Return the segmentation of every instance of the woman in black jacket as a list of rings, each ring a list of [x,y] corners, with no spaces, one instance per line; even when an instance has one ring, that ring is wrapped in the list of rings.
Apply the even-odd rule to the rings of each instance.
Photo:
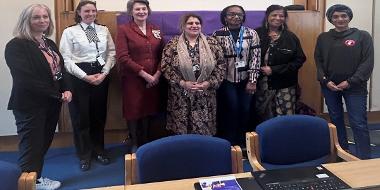
[[[296,88],[298,81],[298,71],[306,59],[299,40],[295,34],[288,30],[286,23],[288,16],[287,10],[283,7],[279,5],[272,5],[267,8],[265,17],[262,26],[255,30],[259,33],[261,48],[261,75],[258,82],[256,96],[256,110],[259,120],[263,121],[279,115],[285,115],[294,114],[295,110],[296,96]]]
[[[72,95],[70,91],[68,78],[63,65],[63,59],[59,52],[55,43],[46,37],[52,35],[54,26],[52,21],[50,9],[46,5],[40,4],[33,4],[24,9],[20,16],[14,32],[15,37],[7,43],[5,50],[5,58],[13,79],[13,84],[10,99],[8,105],[8,109],[13,111],[15,117],[17,128],[17,132],[20,139],[19,146],[19,165],[22,171],[29,172],[37,172],[38,177],[36,187],[36,189],[56,189],[60,187],[60,182],[41,177],[42,168],[43,168],[44,157],[53,139],[59,116],[62,102],[70,102]]]
[[[326,12],[326,19],[335,26],[328,31],[320,34],[317,40],[314,56],[317,69],[317,76],[321,86],[321,90],[326,103],[331,121],[336,126],[339,143],[342,148],[348,150],[349,146],[347,136],[344,115],[343,98],[345,103],[350,127],[352,131],[355,144],[355,149],[354,153],[361,159],[370,159],[371,153],[370,138],[367,119],[367,105],[368,91],[367,84],[374,67],[374,49],[373,40],[370,34],[366,31],[355,28],[351,28],[349,24],[353,17],[353,12],[347,5],[337,4],[330,7]]]

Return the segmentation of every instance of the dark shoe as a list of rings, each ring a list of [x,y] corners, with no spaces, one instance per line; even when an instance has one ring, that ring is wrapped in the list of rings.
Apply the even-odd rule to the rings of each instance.
[[[100,155],[96,155],[95,158],[95,159],[103,165],[108,165],[110,162],[110,160],[107,156],[99,154]]]
[[[91,164],[90,160],[80,160],[80,167],[81,171],[86,171],[90,169],[91,165]]]

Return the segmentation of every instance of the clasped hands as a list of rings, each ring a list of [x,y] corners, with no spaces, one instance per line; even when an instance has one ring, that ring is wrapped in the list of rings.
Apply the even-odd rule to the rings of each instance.
[[[349,84],[346,80],[344,81],[343,81],[337,85],[334,82],[330,81],[325,85],[332,91],[341,91],[345,89],[347,89],[351,86]]]
[[[248,82],[246,86],[246,92],[249,94],[254,94],[256,91],[256,86],[257,88],[256,82]]]
[[[150,75],[150,74],[142,70],[137,74],[144,79],[147,83],[146,87],[149,88],[150,88],[158,84],[160,76],[161,76],[161,72],[159,71],[157,71],[154,75]]]
[[[181,84],[179,85],[185,89],[185,90],[192,91],[202,91],[206,90],[210,87],[210,83],[207,81],[200,82],[188,81],[181,80],[179,84]]]
[[[100,85],[98,84],[102,83],[106,76],[106,74],[102,73],[99,73],[91,75],[87,75],[82,79],[85,81],[93,85]]]

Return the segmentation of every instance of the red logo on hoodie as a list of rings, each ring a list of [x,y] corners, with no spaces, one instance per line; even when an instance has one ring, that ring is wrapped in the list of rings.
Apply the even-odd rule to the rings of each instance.
[[[345,43],[346,46],[350,47],[354,46],[356,42],[353,40],[346,40]]]

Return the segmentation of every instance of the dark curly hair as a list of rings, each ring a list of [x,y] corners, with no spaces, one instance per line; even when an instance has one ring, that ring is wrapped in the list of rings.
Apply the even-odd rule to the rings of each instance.
[[[288,17],[288,13],[286,8],[280,5],[270,5],[266,10],[264,19],[263,19],[262,23],[262,27],[267,28],[268,28],[268,18],[271,12],[278,10],[283,10],[285,18],[286,20]],[[287,24],[286,23],[285,21],[283,24],[283,28],[280,29],[283,30],[287,30],[288,28]]]
[[[225,20],[225,17],[226,19],[228,9],[233,7],[237,7],[241,9],[243,13],[243,17],[242,22],[243,23],[245,22],[246,16],[245,11],[243,7],[239,5],[231,5],[226,7],[221,11],[220,15],[220,19],[221,23],[225,26],[227,26],[227,24]]]

